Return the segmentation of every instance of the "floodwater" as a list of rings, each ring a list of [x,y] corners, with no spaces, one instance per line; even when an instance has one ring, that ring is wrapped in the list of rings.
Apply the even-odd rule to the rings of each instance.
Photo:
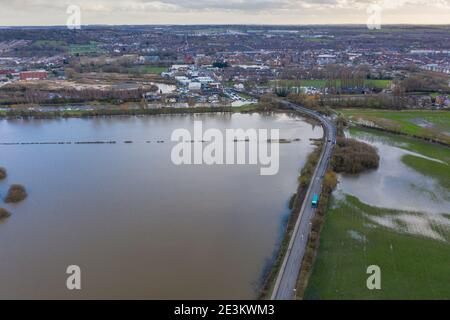
[[[27,187],[29,198],[17,205],[2,205],[14,214],[0,224],[0,298],[49,299],[107,298],[116,299],[197,299],[248,299],[257,297],[261,279],[280,241],[289,211],[287,207],[290,197],[296,190],[298,174],[313,147],[308,139],[322,137],[322,129],[307,123],[303,119],[285,114],[205,114],[201,115],[172,115],[83,119],[23,120],[0,120],[0,143],[103,141],[116,140],[117,144],[0,145],[0,165],[8,169],[8,179],[0,183],[0,196],[4,197],[9,184],[20,183]],[[194,120],[202,120],[204,128],[247,128],[280,129],[280,138],[290,139],[301,138],[301,141],[280,145],[280,169],[278,175],[261,177],[259,167],[250,165],[178,166],[172,164],[170,156],[174,144],[169,140],[174,129],[183,128],[192,130]],[[78,265],[81,269],[81,291],[69,291],[66,287],[68,265]]]
[[[351,137],[367,143],[377,148],[380,156],[380,165],[379,169],[355,176],[349,175],[340,175],[339,185],[335,194],[338,198],[344,194],[348,194],[356,197],[362,202],[375,207],[398,210],[399,214],[387,214],[380,216],[366,216],[377,224],[395,230],[443,241],[447,238],[436,232],[437,228],[450,235],[450,192],[435,179],[419,173],[402,162],[402,156],[407,155],[412,155],[432,161],[442,162],[442,161],[403,149],[399,146],[389,142],[388,138],[380,138],[368,132],[355,134]]]

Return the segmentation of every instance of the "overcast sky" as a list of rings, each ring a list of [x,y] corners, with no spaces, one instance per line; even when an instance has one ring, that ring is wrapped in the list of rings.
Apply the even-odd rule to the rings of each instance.
[[[381,8],[381,23],[388,24],[398,23],[405,24],[450,24],[450,0],[160,0],[156,1],[148,0],[0,0],[0,26],[21,25],[65,25],[69,15],[66,12],[69,5],[78,5],[81,9],[81,24],[88,24],[331,24],[352,23],[365,24],[370,16],[367,12],[368,7],[375,4]]]

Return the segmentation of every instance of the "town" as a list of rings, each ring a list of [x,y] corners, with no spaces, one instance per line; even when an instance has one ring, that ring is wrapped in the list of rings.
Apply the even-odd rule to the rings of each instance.
[[[450,54],[448,26],[427,27],[427,36],[423,37],[424,30],[398,26],[392,27],[396,32],[372,32],[364,27],[328,27],[184,26],[97,27],[92,26],[79,31],[56,27],[43,29],[30,27],[24,30],[9,28],[0,29],[0,107],[3,111],[34,108],[44,111],[53,108],[89,109],[118,107],[143,108],[242,107],[257,103],[256,97],[275,92],[279,95],[300,94],[321,105],[358,107],[446,109],[450,107]],[[410,40],[421,37],[420,45]]]

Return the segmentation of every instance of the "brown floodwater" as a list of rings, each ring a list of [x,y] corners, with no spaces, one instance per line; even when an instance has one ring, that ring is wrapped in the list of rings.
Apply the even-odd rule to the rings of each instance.
[[[282,236],[288,214],[288,201],[296,189],[298,173],[313,148],[309,139],[322,137],[322,129],[305,122],[302,118],[285,114],[206,114],[202,115],[169,115],[138,117],[118,117],[87,119],[18,120],[0,120],[0,143],[103,141],[115,140],[117,144],[0,145],[0,165],[8,169],[8,178],[0,183],[0,196],[4,198],[9,184],[20,183],[26,186],[30,197],[18,205],[2,205],[14,214],[0,224],[0,299],[79,299],[109,298],[114,299],[221,299],[249,299],[257,297],[264,271],[268,268]],[[209,166],[174,166],[170,157],[174,143],[170,142],[171,131],[178,128],[192,129],[194,120],[202,120],[205,128],[249,128],[280,129],[281,138],[301,138],[301,141],[280,145],[280,170],[276,176],[260,176],[258,166],[245,165]],[[66,287],[66,268],[70,265],[79,265],[82,273],[82,291],[69,291]]]

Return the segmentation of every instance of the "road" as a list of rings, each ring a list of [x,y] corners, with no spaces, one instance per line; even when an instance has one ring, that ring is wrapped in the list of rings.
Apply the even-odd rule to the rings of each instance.
[[[303,258],[311,229],[311,221],[315,213],[316,209],[312,208],[312,199],[315,194],[320,195],[322,188],[322,182],[330,161],[333,149],[336,142],[336,129],[333,123],[330,119],[319,113],[285,101],[282,101],[285,106],[301,113],[306,114],[320,121],[324,129],[325,138],[325,142],[320,159],[314,173],[293,232],[283,263],[279,271],[271,299],[274,300],[289,300],[294,298],[296,285]]]

